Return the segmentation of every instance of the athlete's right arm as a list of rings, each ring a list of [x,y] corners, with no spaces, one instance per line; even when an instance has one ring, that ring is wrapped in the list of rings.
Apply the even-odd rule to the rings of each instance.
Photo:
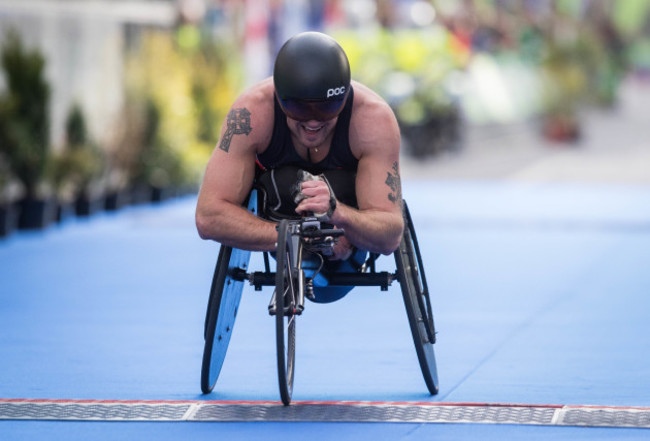
[[[268,98],[268,84],[262,83],[243,94],[233,105],[222,127],[221,137],[210,158],[199,194],[196,211],[196,227],[201,238],[218,241],[223,244],[250,251],[271,251],[275,249],[277,234],[274,223],[266,221],[247,211],[242,205],[245,199],[250,192],[254,181],[256,155],[268,142],[272,132],[273,110],[272,98]]]

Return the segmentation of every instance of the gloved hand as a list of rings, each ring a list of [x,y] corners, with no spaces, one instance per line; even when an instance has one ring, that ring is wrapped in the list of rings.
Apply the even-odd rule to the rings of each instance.
[[[312,213],[320,222],[326,222],[330,220],[336,207],[337,203],[334,193],[330,185],[325,176],[321,175],[316,176],[303,170],[299,170],[298,175],[298,180],[292,189],[293,198],[297,205],[296,212],[301,213]]]

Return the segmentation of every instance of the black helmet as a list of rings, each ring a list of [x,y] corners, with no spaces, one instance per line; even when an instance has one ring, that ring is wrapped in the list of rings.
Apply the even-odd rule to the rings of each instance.
[[[305,32],[291,38],[281,48],[276,58],[273,75],[276,95],[283,110],[290,118],[303,121],[308,120],[330,120],[337,116],[343,108],[350,89],[350,69],[347,57],[343,49],[333,38],[319,32]]]

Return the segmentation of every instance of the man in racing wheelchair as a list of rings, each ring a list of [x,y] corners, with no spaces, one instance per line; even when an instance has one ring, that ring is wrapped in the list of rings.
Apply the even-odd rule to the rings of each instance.
[[[199,195],[196,212],[196,223],[200,237],[244,250],[274,252],[277,239],[276,225],[280,218],[312,214],[320,221],[345,231],[325,258],[321,274],[360,266],[368,252],[389,255],[399,246],[404,228],[399,170],[400,133],[395,116],[385,101],[367,87],[351,80],[348,59],[340,45],[329,36],[314,31],[295,35],[280,50],[275,61],[273,76],[251,87],[236,99],[222,127],[221,138],[209,161]],[[261,217],[252,214],[242,205],[255,184],[263,189],[267,207]],[[316,301],[327,302],[339,299],[352,288],[342,289],[319,289]]]
[[[257,290],[262,286],[275,286],[268,312],[275,317],[279,388],[283,404],[290,404],[294,377],[296,317],[302,313],[303,295],[317,302],[330,302],[340,299],[355,286],[379,286],[383,291],[395,280],[399,281],[413,340],[425,383],[431,395],[439,392],[434,350],[435,330],[423,265],[408,208],[402,200],[399,170],[400,133],[395,117],[387,103],[367,87],[351,80],[347,57],[336,41],[324,34],[309,32],[292,37],[280,50],[275,61],[273,77],[252,86],[235,101],[223,125],[220,140],[209,161],[197,203],[196,222],[200,237],[221,243],[210,294],[204,332],[205,342],[201,375],[201,388],[204,393],[211,392],[219,376],[234,324],[244,282],[248,280]],[[374,260],[379,254],[394,254],[396,273],[375,272]],[[265,272],[251,271],[248,266],[250,251],[264,251]],[[276,253],[276,272],[271,273],[268,263],[268,253]],[[261,194],[263,203],[255,205]]]

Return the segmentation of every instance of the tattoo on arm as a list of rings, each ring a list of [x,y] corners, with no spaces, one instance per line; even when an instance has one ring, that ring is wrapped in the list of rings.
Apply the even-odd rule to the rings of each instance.
[[[243,108],[233,108],[227,116],[226,130],[222,137],[219,148],[228,153],[233,135],[243,134],[248,135],[252,130],[250,118],[251,114],[245,107]]]
[[[393,165],[391,171],[387,172],[387,177],[385,183],[390,188],[390,192],[388,194],[388,199],[394,203],[401,203],[401,186],[399,173],[398,168],[398,162],[396,161]]]

